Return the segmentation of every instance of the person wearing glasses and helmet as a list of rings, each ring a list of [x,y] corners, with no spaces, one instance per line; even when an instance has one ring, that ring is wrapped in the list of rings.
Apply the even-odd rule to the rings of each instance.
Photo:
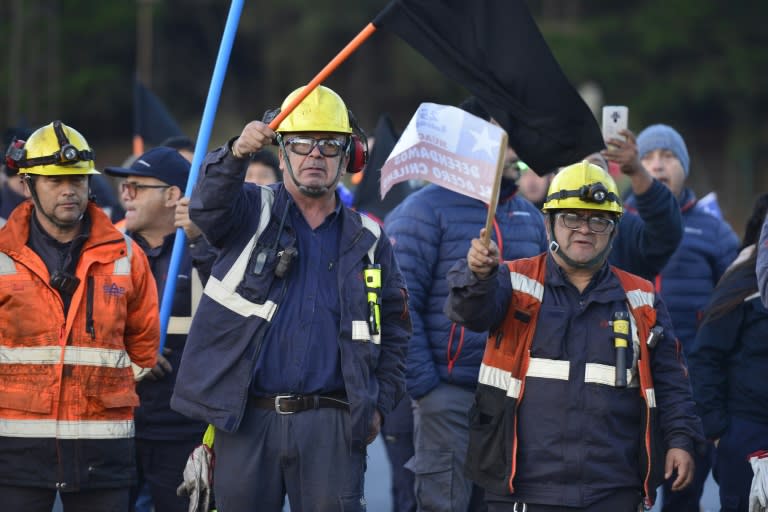
[[[623,209],[615,182],[603,169],[586,161],[566,167],[552,179],[543,208],[550,250],[535,257],[500,264],[496,244],[474,239],[466,260],[459,261],[449,272],[450,293],[445,312],[453,320],[475,330],[490,330],[472,411],[467,466],[470,477],[484,489],[489,511],[566,512],[582,511],[603,512],[636,511],[642,502],[650,508],[662,478],[675,475],[674,486],[681,489],[692,481],[694,444],[703,439],[700,421],[695,414],[687,375],[680,361],[667,310],[648,281],[606,263]]]
[[[344,173],[359,171],[364,164],[364,143],[342,98],[328,87],[318,86],[273,130],[266,124],[277,114],[270,110],[263,121],[248,122],[239,136],[207,155],[190,202],[190,218],[219,253],[192,324],[170,405],[181,413],[215,425],[214,490],[218,511],[281,511],[287,494],[292,510],[339,511],[365,511],[363,487],[367,445],[377,436],[382,421],[405,393],[404,368],[407,343],[411,331],[406,288],[389,241],[376,222],[342,205],[336,188]],[[250,155],[273,141],[278,145],[283,182],[266,186],[243,183]],[[284,109],[303,89],[296,89],[283,101]]]
[[[140,247],[113,227],[109,218],[89,198],[90,177],[99,173],[94,166],[93,152],[79,132],[57,120],[32,132],[28,140],[13,142],[5,160],[18,171],[31,197],[16,208],[0,232],[0,326],[0,458],[0,491],[5,509],[50,512],[58,491],[65,510],[104,510],[127,511],[129,490],[136,478],[133,411],[139,401],[134,385],[155,366],[159,340],[158,298],[147,260]]]

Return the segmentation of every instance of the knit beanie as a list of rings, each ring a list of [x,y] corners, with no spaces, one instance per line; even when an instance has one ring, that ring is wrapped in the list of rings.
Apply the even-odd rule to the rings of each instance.
[[[658,149],[665,149],[671,151],[677,158],[680,162],[687,178],[689,171],[689,167],[690,161],[688,151],[685,142],[679,133],[673,128],[667,125],[661,124],[655,124],[644,129],[637,137],[638,155],[641,159],[645,154]]]

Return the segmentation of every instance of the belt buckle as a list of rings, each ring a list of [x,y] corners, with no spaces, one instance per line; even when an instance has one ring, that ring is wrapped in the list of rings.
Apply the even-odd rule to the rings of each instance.
[[[283,415],[287,415],[294,414],[296,411],[283,411],[281,408],[280,401],[283,399],[287,399],[296,398],[296,396],[292,394],[285,395],[279,395],[275,396],[275,401],[274,399],[275,407],[275,411],[279,414]]]

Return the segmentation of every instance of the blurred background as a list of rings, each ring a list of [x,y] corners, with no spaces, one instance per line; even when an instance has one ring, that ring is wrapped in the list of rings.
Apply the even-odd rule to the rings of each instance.
[[[757,196],[768,189],[768,56],[767,3],[754,0],[728,2],[689,0],[529,0],[528,5],[562,68],[599,117],[602,104],[628,105],[630,128],[637,133],[649,123],[664,122],[677,128],[687,141],[692,161],[689,182],[699,197],[716,190],[725,217],[739,232]],[[131,154],[136,112],[135,81],[161,101],[182,132],[195,140],[229,6],[228,0],[1,0],[0,5],[0,34],[4,41],[5,64],[0,70],[0,127],[24,126],[33,129],[58,117],[82,132],[96,151],[96,167],[119,164]],[[232,54],[211,140],[212,147],[239,133],[243,124],[278,104],[287,93],[310,79],[385,6],[387,0],[283,0],[246,2]],[[468,94],[461,87],[446,80],[431,64],[391,33],[376,33],[325,82],[341,94],[367,130],[372,131],[380,114],[388,112],[401,131],[422,101],[456,105]]]

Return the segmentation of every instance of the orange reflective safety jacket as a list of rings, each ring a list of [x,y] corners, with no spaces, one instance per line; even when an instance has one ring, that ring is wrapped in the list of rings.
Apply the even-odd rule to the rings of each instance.
[[[474,411],[471,421],[469,445],[466,465],[469,476],[480,485],[500,495],[513,494],[518,448],[517,425],[517,412],[525,391],[525,380],[533,361],[530,350],[534,337],[545,286],[546,252],[539,256],[507,262],[514,292],[502,325],[489,336],[479,374]],[[611,266],[625,293],[638,339],[639,356],[637,362],[640,394],[645,405],[641,412],[643,432],[643,454],[639,463],[645,503],[648,508],[652,507],[663,470],[664,456],[659,435],[654,384],[650,364],[650,353],[645,341],[656,322],[653,285],[646,280]],[[611,379],[615,373],[614,369],[607,373]]]
[[[0,233],[0,457],[9,463],[0,468],[0,484],[50,486],[70,490],[86,487],[109,487],[129,485],[135,477],[133,446],[133,410],[138,404],[134,378],[144,374],[155,365],[159,343],[159,321],[157,291],[145,254],[136,244],[113,227],[108,218],[93,202],[89,204],[87,212],[91,220],[90,234],[81,251],[74,274],[79,280],[66,318],[60,293],[49,285],[50,277],[44,261],[26,245],[33,208],[32,202],[28,201],[16,208]],[[65,444],[70,440],[91,440],[91,444]],[[21,446],[27,452],[24,457],[14,455]],[[47,471],[41,465],[52,466],[55,460],[59,464]],[[116,444],[109,448],[112,439]]]

